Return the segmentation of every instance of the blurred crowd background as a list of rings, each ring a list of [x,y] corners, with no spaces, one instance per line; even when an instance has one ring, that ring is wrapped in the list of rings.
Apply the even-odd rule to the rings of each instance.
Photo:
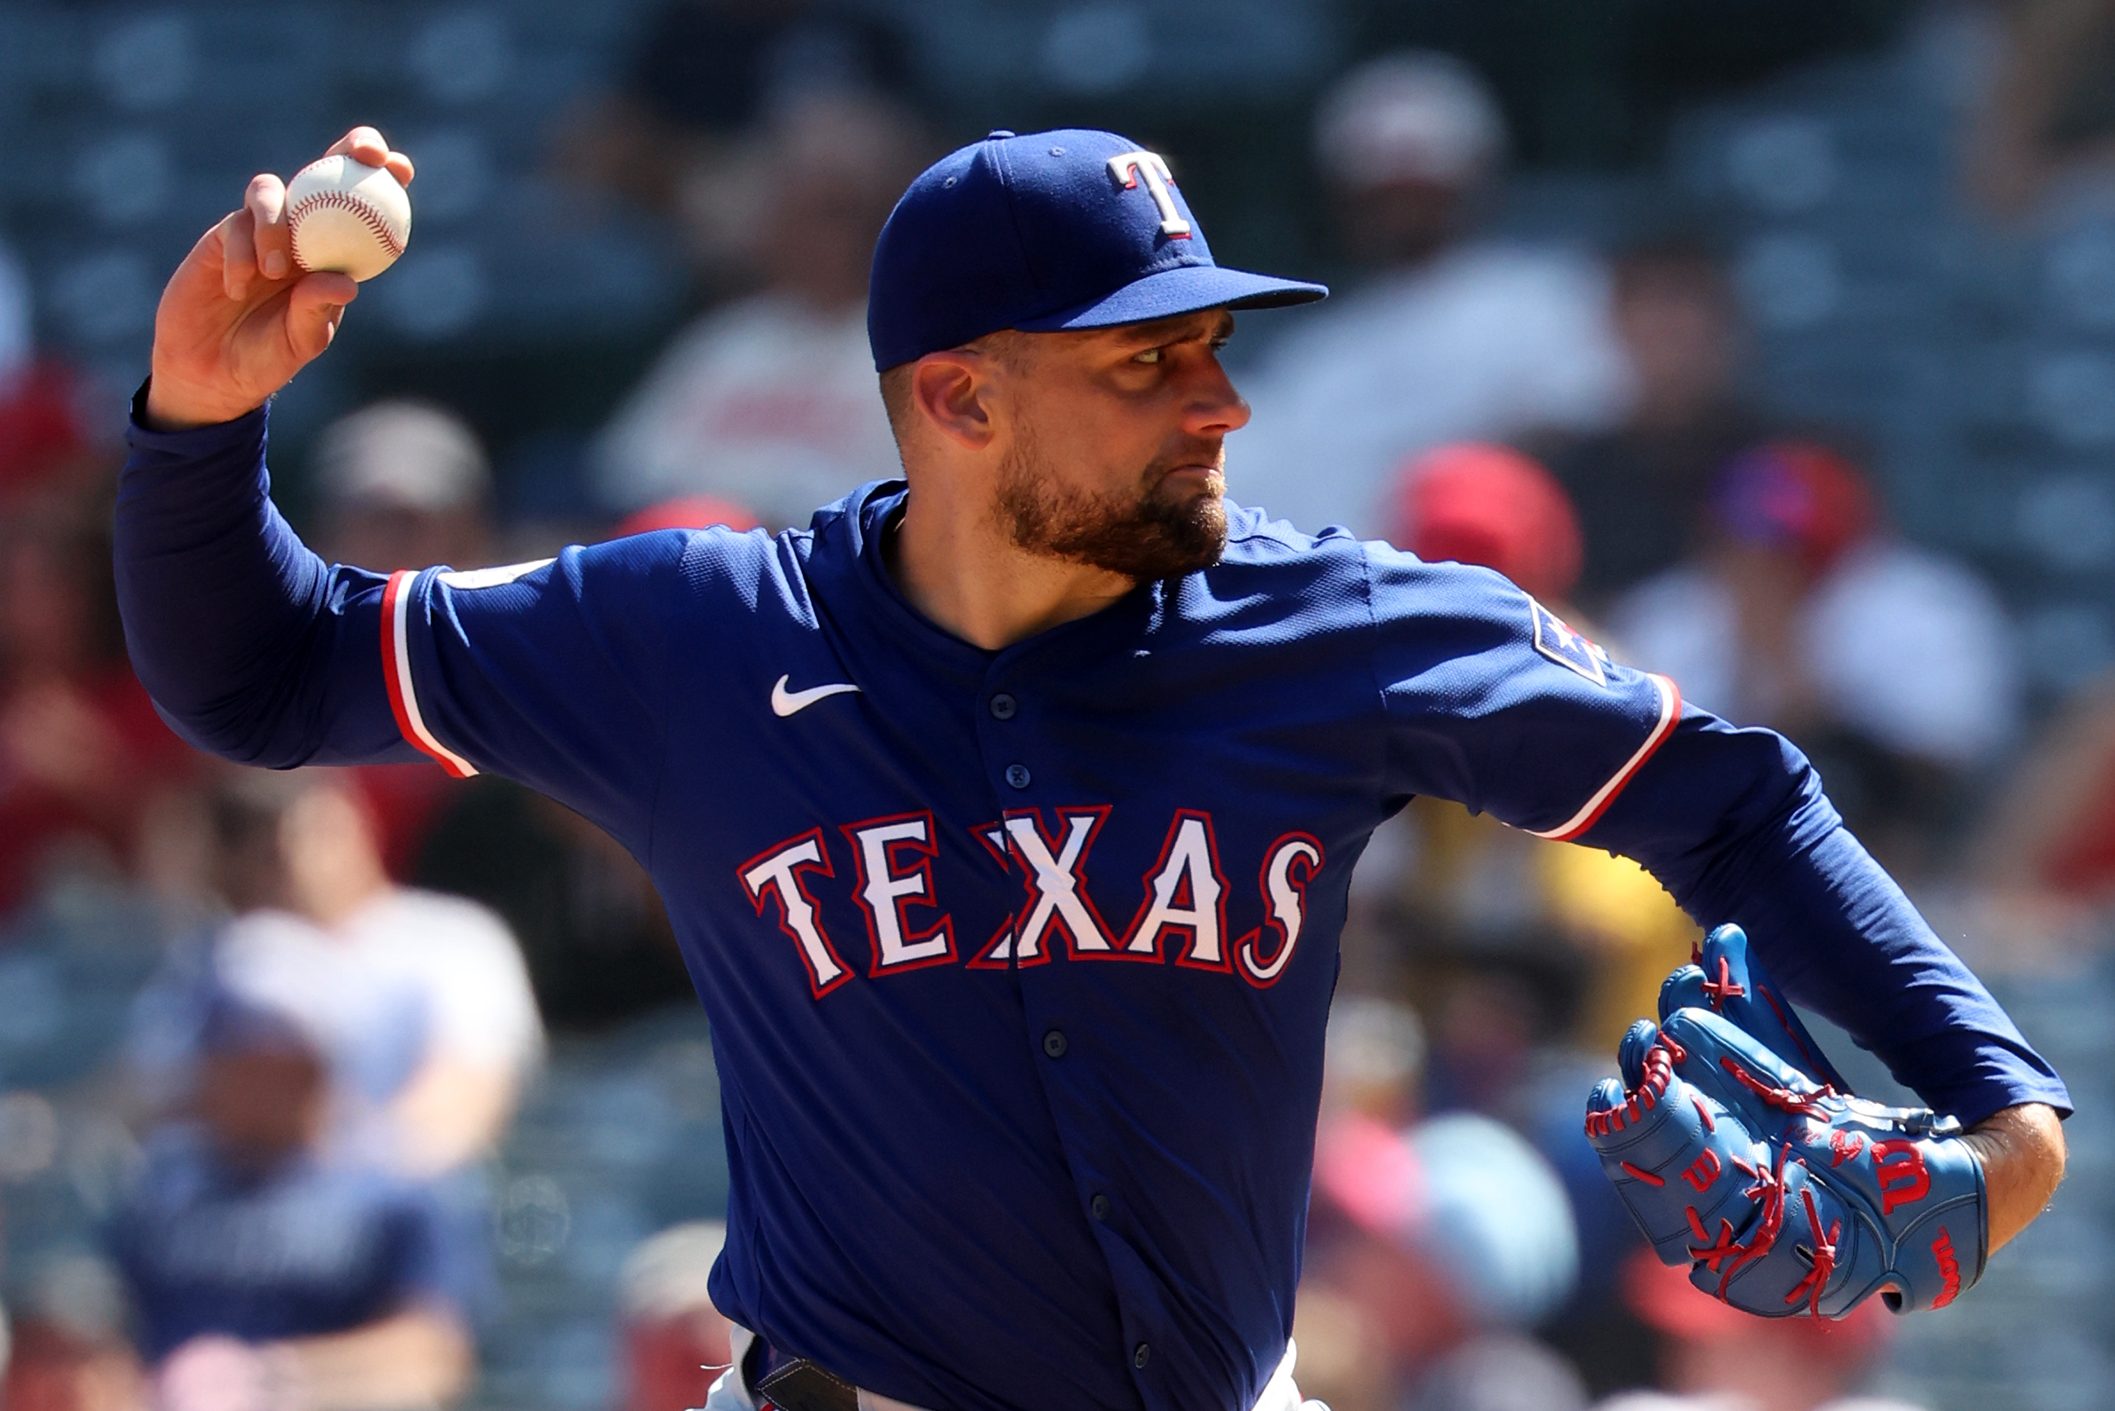
[[[777,528],[896,464],[864,346],[862,297],[870,240],[907,177],[991,127],[1110,126],[1165,154],[1226,263],[1328,278],[1337,294],[1314,311],[1246,316],[1228,356],[1257,417],[1229,446],[1231,493],[1311,529],[1335,521],[1428,555],[1497,565],[1598,639],[1727,717],[1783,727],[1817,759],[1840,807],[2073,1084],[2072,1174],[2056,1205],[1955,1309],[1914,1319],[1745,1321],[1651,1264],[1578,1135],[1586,1089],[1697,932],[1636,868],[1417,804],[1378,841],[1363,870],[1335,1019],[1299,1328],[1302,1388],[1344,1411],[2104,1407],[2115,1364],[2115,565],[2115,0],[1015,0],[274,1],[165,4],[2,2],[0,7],[0,992],[0,1403],[7,1411],[674,1410],[699,1404],[726,1337],[703,1292],[726,1183],[708,1038],[653,893],[627,856],[576,818],[502,782],[413,767],[268,775],[219,769],[171,739],[128,674],[110,594],[106,527],[127,397],[142,376],[160,281],[257,169],[292,172],[355,121],[374,122],[420,165],[410,255],[361,295],[339,344],[274,406],[275,485],[292,521],[327,556],[376,568],[503,563],[646,527],[721,522]],[[1895,1090],[1839,1032],[1835,1056],[1877,1095]]]

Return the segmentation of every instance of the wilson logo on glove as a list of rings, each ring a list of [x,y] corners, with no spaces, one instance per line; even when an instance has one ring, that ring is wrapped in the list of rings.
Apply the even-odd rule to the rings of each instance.
[[[1914,1142],[1898,1139],[1873,1143],[1871,1149],[1881,1193],[1883,1215],[1891,1215],[1898,1206],[1914,1203],[1929,1194],[1930,1180],[1922,1153]]]

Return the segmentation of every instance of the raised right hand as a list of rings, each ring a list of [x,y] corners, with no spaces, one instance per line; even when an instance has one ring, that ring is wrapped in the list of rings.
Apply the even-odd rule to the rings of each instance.
[[[278,176],[262,173],[249,182],[242,205],[202,236],[167,283],[157,310],[146,418],[157,429],[178,429],[228,421],[257,408],[330,344],[347,305],[356,297],[358,286],[348,275],[301,272],[294,262],[285,216],[285,186]],[[363,126],[353,129],[325,152],[388,168],[407,187],[414,175],[410,158],[389,148],[377,129]]]

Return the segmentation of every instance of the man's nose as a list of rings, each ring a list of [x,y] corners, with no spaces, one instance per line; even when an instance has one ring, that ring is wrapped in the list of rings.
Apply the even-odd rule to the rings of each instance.
[[[1195,435],[1222,435],[1245,426],[1252,416],[1250,406],[1234,387],[1230,378],[1215,357],[1199,370],[1187,407],[1185,427]]]

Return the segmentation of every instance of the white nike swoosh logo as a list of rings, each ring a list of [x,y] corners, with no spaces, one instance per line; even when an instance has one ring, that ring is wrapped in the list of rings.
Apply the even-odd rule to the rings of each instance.
[[[789,717],[824,698],[844,693],[858,693],[862,688],[852,683],[831,683],[796,691],[788,691],[789,675],[782,675],[773,686],[770,705],[778,717]]]

